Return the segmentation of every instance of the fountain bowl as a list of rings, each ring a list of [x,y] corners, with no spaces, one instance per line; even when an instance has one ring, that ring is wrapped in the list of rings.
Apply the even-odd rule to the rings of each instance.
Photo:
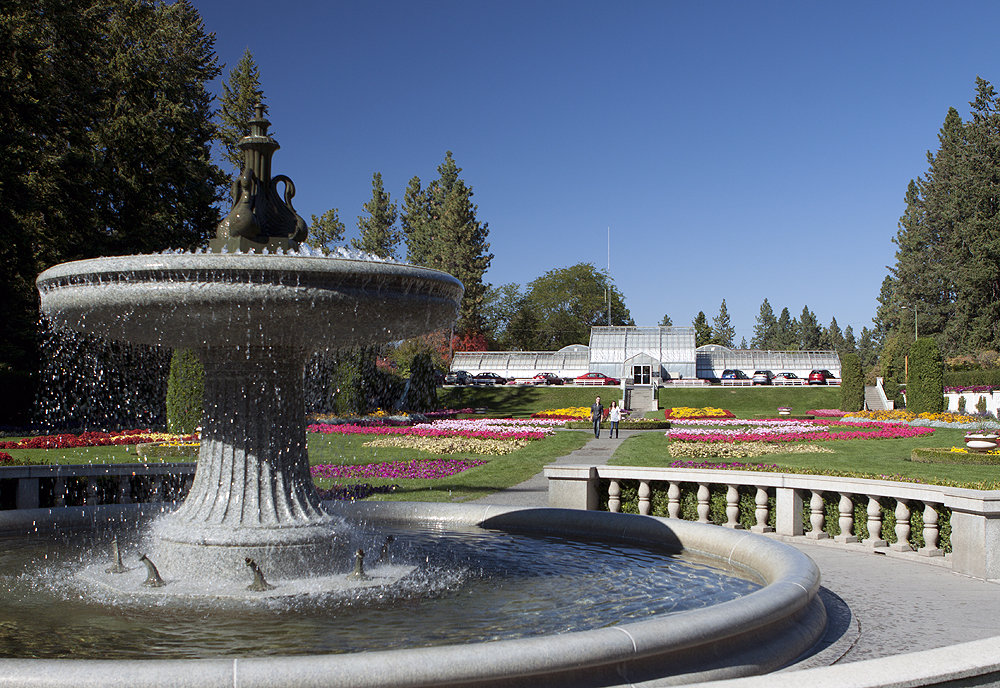
[[[314,350],[321,347],[344,348],[360,344],[400,340],[446,327],[454,321],[464,289],[460,281],[441,271],[394,263],[292,255],[232,254],[156,254],[90,259],[55,265],[37,278],[42,310],[57,328],[70,329],[114,340],[172,348],[255,347]]]
[[[593,630],[511,640],[355,654],[172,660],[72,660],[0,659],[0,671],[5,685],[39,687],[73,685],[150,687],[168,685],[195,687],[225,685],[241,688],[275,686],[489,686],[555,686],[676,685],[767,673],[788,665],[805,654],[823,637],[827,614],[819,596],[820,573],[813,561],[796,549],[759,535],[703,524],[653,517],[565,509],[393,502],[326,502],[323,507],[335,515],[362,520],[370,525],[401,523],[475,524],[488,529],[553,534],[573,538],[645,545],[670,551],[689,551],[711,557],[765,583],[764,587],[744,597],[704,608],[622,624],[610,618],[607,626]],[[0,533],[31,533],[94,528],[94,523],[135,518],[151,504],[0,512]]]

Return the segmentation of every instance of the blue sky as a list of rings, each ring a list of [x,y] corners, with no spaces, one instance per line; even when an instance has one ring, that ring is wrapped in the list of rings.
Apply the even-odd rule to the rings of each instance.
[[[380,171],[393,198],[400,199],[411,176],[431,181],[449,149],[474,192],[480,220],[489,224],[492,259],[486,282],[525,284],[548,271],[586,261],[606,269],[611,228],[610,271],[638,325],[656,325],[666,312],[676,325],[689,325],[700,309],[712,320],[724,298],[737,336],[749,340],[763,299],[798,316],[806,304],[825,326],[835,316],[841,328],[871,326],[881,283],[894,259],[894,237],[908,180],[924,173],[949,106],[967,117],[977,74],[1000,87],[1000,52],[995,48],[1000,2],[571,2],[327,1],[285,2],[193,0],[216,42],[225,77],[248,47],[259,66],[274,136],[282,146],[274,157],[274,173],[290,175],[297,188],[294,205],[305,219],[336,206],[351,235],[371,191],[372,173]]]

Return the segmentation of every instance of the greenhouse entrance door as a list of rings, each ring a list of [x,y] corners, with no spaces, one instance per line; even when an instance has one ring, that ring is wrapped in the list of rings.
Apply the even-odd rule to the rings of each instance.
[[[651,365],[634,365],[632,368],[632,375],[635,385],[647,385],[651,384]]]

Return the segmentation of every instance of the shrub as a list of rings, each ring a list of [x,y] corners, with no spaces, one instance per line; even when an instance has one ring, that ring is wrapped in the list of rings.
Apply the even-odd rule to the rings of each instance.
[[[854,412],[862,410],[864,403],[864,382],[860,358],[857,353],[848,353],[843,355],[841,359],[842,373],[842,381],[840,391],[840,410],[846,412]]]
[[[960,395],[958,401],[958,405],[957,412],[960,414],[964,414],[966,411],[966,398],[964,395]]]
[[[437,390],[433,362],[429,353],[424,350],[415,354],[410,363],[410,377],[409,390],[407,394],[407,406],[409,410],[419,412],[433,411],[438,407]]]
[[[976,409],[978,414],[985,416],[987,413],[987,402],[985,396],[980,396],[976,404]]]
[[[0,425],[19,426],[29,425],[31,411],[35,397],[37,382],[37,376],[28,372],[13,369],[5,364],[0,363],[0,389],[5,390],[0,397]]]
[[[193,433],[197,427],[201,425],[204,390],[204,369],[196,354],[191,349],[178,349],[173,351],[170,367],[166,400],[168,429],[170,433],[188,434]]]
[[[978,386],[995,387],[1000,387],[1000,369],[984,370],[952,371],[944,372],[944,385],[951,387],[974,387]]]
[[[943,365],[940,351],[935,340],[929,337],[916,339],[911,347],[909,371],[907,382],[907,409],[914,413],[936,413],[942,411],[943,389]]]

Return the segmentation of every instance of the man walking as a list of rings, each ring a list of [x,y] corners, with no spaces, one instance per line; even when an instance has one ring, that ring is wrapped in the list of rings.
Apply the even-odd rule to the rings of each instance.
[[[594,425],[595,438],[600,438],[600,427],[603,416],[604,407],[601,403],[601,399],[599,395],[595,400],[595,402],[591,407],[591,418]]]

